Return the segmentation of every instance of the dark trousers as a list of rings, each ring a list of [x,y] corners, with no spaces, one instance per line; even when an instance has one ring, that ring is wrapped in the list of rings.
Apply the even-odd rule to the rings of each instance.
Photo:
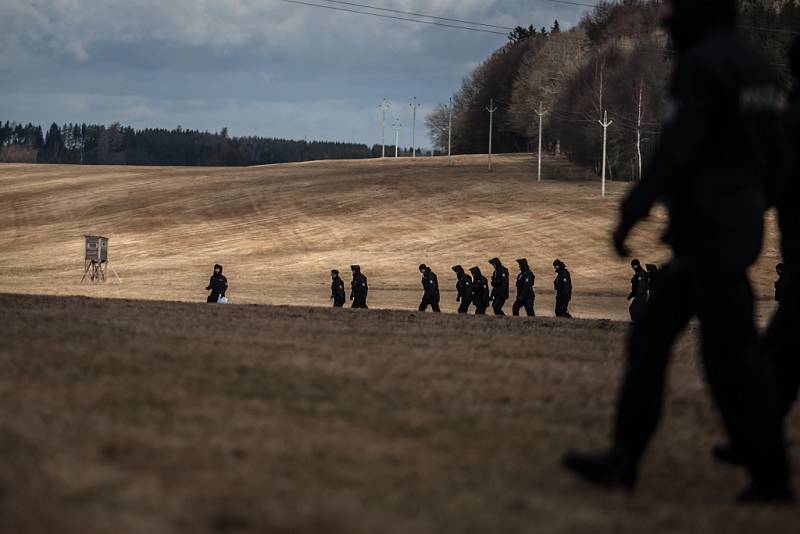
[[[351,308],[364,309],[368,309],[367,302],[367,294],[355,294],[352,303]]]
[[[502,309],[508,297],[501,297],[495,296],[492,303],[492,307],[495,315],[500,316],[504,316],[505,314]]]
[[[571,295],[556,295],[555,314],[556,317],[560,317],[571,318],[571,315],[568,310],[569,303],[571,299]]]
[[[216,303],[218,302],[221,295],[222,294],[217,292],[213,292],[208,296],[207,301],[207,303]]]
[[[526,299],[522,301],[518,300],[513,304],[512,311],[514,316],[519,316],[521,308],[524,308],[526,312],[527,316],[535,316],[534,307],[534,299]]]
[[[344,306],[345,301],[343,297],[340,299],[338,298],[334,299],[333,306],[333,307],[338,308],[340,308]]]
[[[431,298],[427,296],[423,296],[423,298],[419,306],[418,310],[422,312],[426,311],[429,305],[434,313],[440,313],[439,299],[435,298]]]
[[[465,314],[467,313],[472,302],[472,299],[462,298],[458,309],[458,313],[461,314]]]
[[[780,411],[785,417],[789,413],[798,396],[800,389],[800,296],[794,297],[787,296],[781,304],[770,324],[765,336],[764,347],[769,360],[773,368],[773,380],[777,381],[778,400]]]
[[[644,310],[646,303],[645,299],[634,298],[631,303],[629,307],[629,312],[631,319],[631,321],[636,322],[640,319]]]
[[[475,312],[476,315],[485,315],[488,308],[488,304],[475,304],[476,309]]]
[[[744,453],[750,473],[756,483],[783,484],[788,480],[789,473],[783,436],[782,422],[773,390],[768,379],[768,366],[764,357],[759,354],[753,315],[753,294],[745,271],[725,272],[710,272],[672,266],[666,268],[660,280],[659,297],[646,306],[639,321],[633,324],[629,338],[627,366],[618,401],[616,425],[614,437],[616,447],[638,462],[658,425],[662,410],[665,378],[671,347],[693,316],[698,316],[701,328],[703,360],[707,381],[733,446]]]

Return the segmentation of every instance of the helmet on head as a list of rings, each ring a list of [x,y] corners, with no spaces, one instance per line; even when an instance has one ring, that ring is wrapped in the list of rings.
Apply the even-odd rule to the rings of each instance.
[[[359,265],[351,265],[350,268],[353,273],[360,273],[361,269]]]

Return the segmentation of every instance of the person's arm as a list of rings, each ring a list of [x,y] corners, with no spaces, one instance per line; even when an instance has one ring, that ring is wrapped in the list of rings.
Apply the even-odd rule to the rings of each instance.
[[[691,171],[691,163],[697,160],[709,137],[717,101],[722,98],[712,73],[713,65],[694,57],[679,65],[676,70],[659,143],[652,159],[646,169],[642,179],[629,193],[621,204],[619,222],[613,234],[614,248],[620,256],[629,256],[625,242],[632,228],[641,220],[648,216],[654,204],[668,196]]]

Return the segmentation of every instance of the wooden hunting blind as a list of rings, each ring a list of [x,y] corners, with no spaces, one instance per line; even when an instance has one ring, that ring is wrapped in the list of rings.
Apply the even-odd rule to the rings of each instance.
[[[88,274],[90,281],[105,281],[108,261],[108,245],[109,239],[102,236],[93,236],[85,235],[85,267],[84,274],[81,281],[83,282]]]

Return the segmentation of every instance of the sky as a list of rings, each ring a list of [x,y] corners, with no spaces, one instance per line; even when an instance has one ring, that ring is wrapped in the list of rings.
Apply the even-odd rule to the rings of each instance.
[[[386,134],[387,145],[395,141],[391,123],[398,119],[402,125],[400,145],[411,145],[411,98],[418,98],[417,137],[419,145],[429,144],[423,118],[437,103],[444,102],[457,90],[463,77],[507,40],[505,36],[368,16],[276,0],[0,0],[0,119],[47,125],[68,122],[109,124],[117,122],[138,128],[157,127],[218,131],[226,126],[232,136],[253,135],[300,139],[381,143],[381,100],[389,101]],[[519,25],[548,26],[557,18],[564,29],[576,25],[586,7],[544,0],[350,0],[355,3],[508,27]],[[359,7],[332,3],[328,0],[301,0],[310,3],[364,11]]]

